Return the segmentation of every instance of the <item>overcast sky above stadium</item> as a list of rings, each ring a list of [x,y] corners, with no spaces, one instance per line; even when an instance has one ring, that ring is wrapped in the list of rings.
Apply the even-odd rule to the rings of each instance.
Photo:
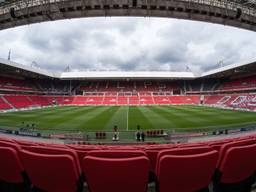
[[[223,61],[224,65],[256,58],[256,33],[226,26],[197,22],[172,19],[148,18],[121,18],[109,17],[107,18],[89,18],[68,20],[44,23],[26,26],[0,31],[0,57],[7,58],[9,49],[11,49],[11,60],[24,64],[29,65],[34,61],[42,68],[57,71],[63,71],[68,65],[73,70],[85,71],[88,70],[120,70],[124,71],[145,70],[185,70],[187,65],[193,72],[201,72],[219,66],[219,61]]]

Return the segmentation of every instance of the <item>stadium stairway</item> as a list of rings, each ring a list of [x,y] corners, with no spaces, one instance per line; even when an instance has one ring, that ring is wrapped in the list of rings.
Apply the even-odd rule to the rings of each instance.
[[[15,109],[15,108],[7,99],[6,100],[4,96],[0,96],[1,109]]]

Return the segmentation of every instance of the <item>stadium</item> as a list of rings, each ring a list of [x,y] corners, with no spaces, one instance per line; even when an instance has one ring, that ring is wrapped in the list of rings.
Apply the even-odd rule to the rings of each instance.
[[[27,65],[7,59],[0,59],[0,192],[80,192],[84,191],[95,192],[111,191],[118,192],[248,192],[256,191],[256,165],[256,59],[240,61],[213,69],[197,72],[187,69],[177,71],[167,70],[163,71],[132,70],[134,71],[101,70],[73,71],[67,68],[63,73]],[[217,1],[213,0],[193,1],[172,1],[168,0],[150,1],[139,0],[79,1],[66,0],[62,1],[30,1],[2,0],[0,4],[0,29],[4,30],[20,26],[42,22],[85,17],[98,17],[127,16],[176,18],[227,25],[256,32],[255,1]]]

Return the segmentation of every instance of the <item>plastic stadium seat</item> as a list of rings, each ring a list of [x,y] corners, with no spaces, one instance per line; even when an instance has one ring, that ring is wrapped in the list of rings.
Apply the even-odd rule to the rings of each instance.
[[[23,146],[23,150],[24,149],[28,151],[41,154],[56,155],[70,155],[73,159],[74,160],[76,169],[78,174],[80,175],[82,173],[81,168],[79,161],[79,159],[77,153],[73,150],[72,149],[58,148],[42,146],[26,146],[28,147]]]
[[[178,144],[177,147],[181,148],[196,147],[202,147],[206,146],[207,148],[208,144],[206,143],[184,143],[182,144]]]
[[[136,157],[147,156],[147,155],[144,151],[138,150],[95,150],[93,151],[89,151],[87,155],[90,156],[102,158],[127,158]]]
[[[10,138],[4,137],[0,137],[0,141],[14,142],[16,142]]]
[[[161,192],[192,192],[204,190],[208,191],[208,186],[210,182],[215,170],[218,157],[218,152],[214,150],[212,151],[189,155],[180,154],[172,155],[166,155],[160,156],[160,159],[158,159],[157,174],[158,183],[157,184],[157,189]]]
[[[22,146],[36,146],[41,144],[39,142],[24,140],[15,140],[15,142]]]
[[[256,181],[253,176],[256,169],[256,144],[251,145],[243,146],[237,146],[228,148],[225,153],[219,166],[214,179],[214,188],[216,192],[249,192],[252,184]]]
[[[171,146],[153,147],[145,150],[145,151],[150,161],[150,171],[154,173],[155,173],[157,161],[158,153],[161,151],[165,150],[169,150],[176,147],[174,146],[176,145],[171,145],[173,146],[169,145]]]
[[[158,168],[157,166],[159,165],[159,162],[158,162],[162,156],[167,155],[194,155],[202,153],[204,153],[209,152],[214,150],[210,147],[208,146],[204,146],[202,147],[192,147],[184,148],[186,147],[182,148],[176,148],[165,150],[163,150],[158,153],[156,165],[156,173]]]
[[[17,143],[5,141],[0,141],[0,146],[3,147],[10,147],[16,150],[17,151],[19,151],[21,148]]]
[[[14,149],[10,147],[0,147],[0,157],[1,161],[0,166],[0,191],[6,192],[13,191],[24,191],[26,187],[25,180],[24,168],[23,167],[18,156],[18,152]]]
[[[40,146],[50,147],[59,148],[69,149],[70,148],[65,145],[61,144],[54,144],[44,143],[40,143],[39,147]]]
[[[114,192],[146,192],[147,190],[148,171],[149,161],[147,157],[120,158],[101,158],[89,156],[84,158],[83,165],[83,169],[86,175],[86,179],[88,184],[89,190],[93,192],[101,192],[105,191]]]
[[[79,187],[78,188],[78,183],[79,179],[74,159],[71,155],[51,155],[41,154],[30,152],[25,150],[21,150],[20,153],[21,160],[28,175],[30,180],[34,187],[34,188],[42,190],[49,192],[77,192]]]
[[[220,147],[219,153],[220,155],[219,154],[219,159],[217,165],[217,167],[219,167],[224,157],[227,150],[232,147],[239,146],[243,146],[250,145],[256,143],[256,140],[254,139],[248,139],[246,140],[236,141],[224,144]]]

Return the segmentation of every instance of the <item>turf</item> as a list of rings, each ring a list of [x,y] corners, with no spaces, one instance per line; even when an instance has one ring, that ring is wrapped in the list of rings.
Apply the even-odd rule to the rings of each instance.
[[[36,129],[48,131],[55,131],[57,130],[74,132],[79,131],[94,131],[99,130],[112,131],[114,124],[118,126],[120,131],[131,130],[136,130],[137,125],[140,125],[141,129],[147,130],[152,129],[170,129],[183,130],[220,128],[224,127],[231,128],[235,126],[247,125],[256,123],[256,114],[252,112],[248,112],[227,110],[198,106],[65,106],[63,107],[55,107],[51,108],[37,109],[30,111],[3,113],[0,114],[0,127],[18,128],[22,126],[22,121],[26,124],[36,123]]]

